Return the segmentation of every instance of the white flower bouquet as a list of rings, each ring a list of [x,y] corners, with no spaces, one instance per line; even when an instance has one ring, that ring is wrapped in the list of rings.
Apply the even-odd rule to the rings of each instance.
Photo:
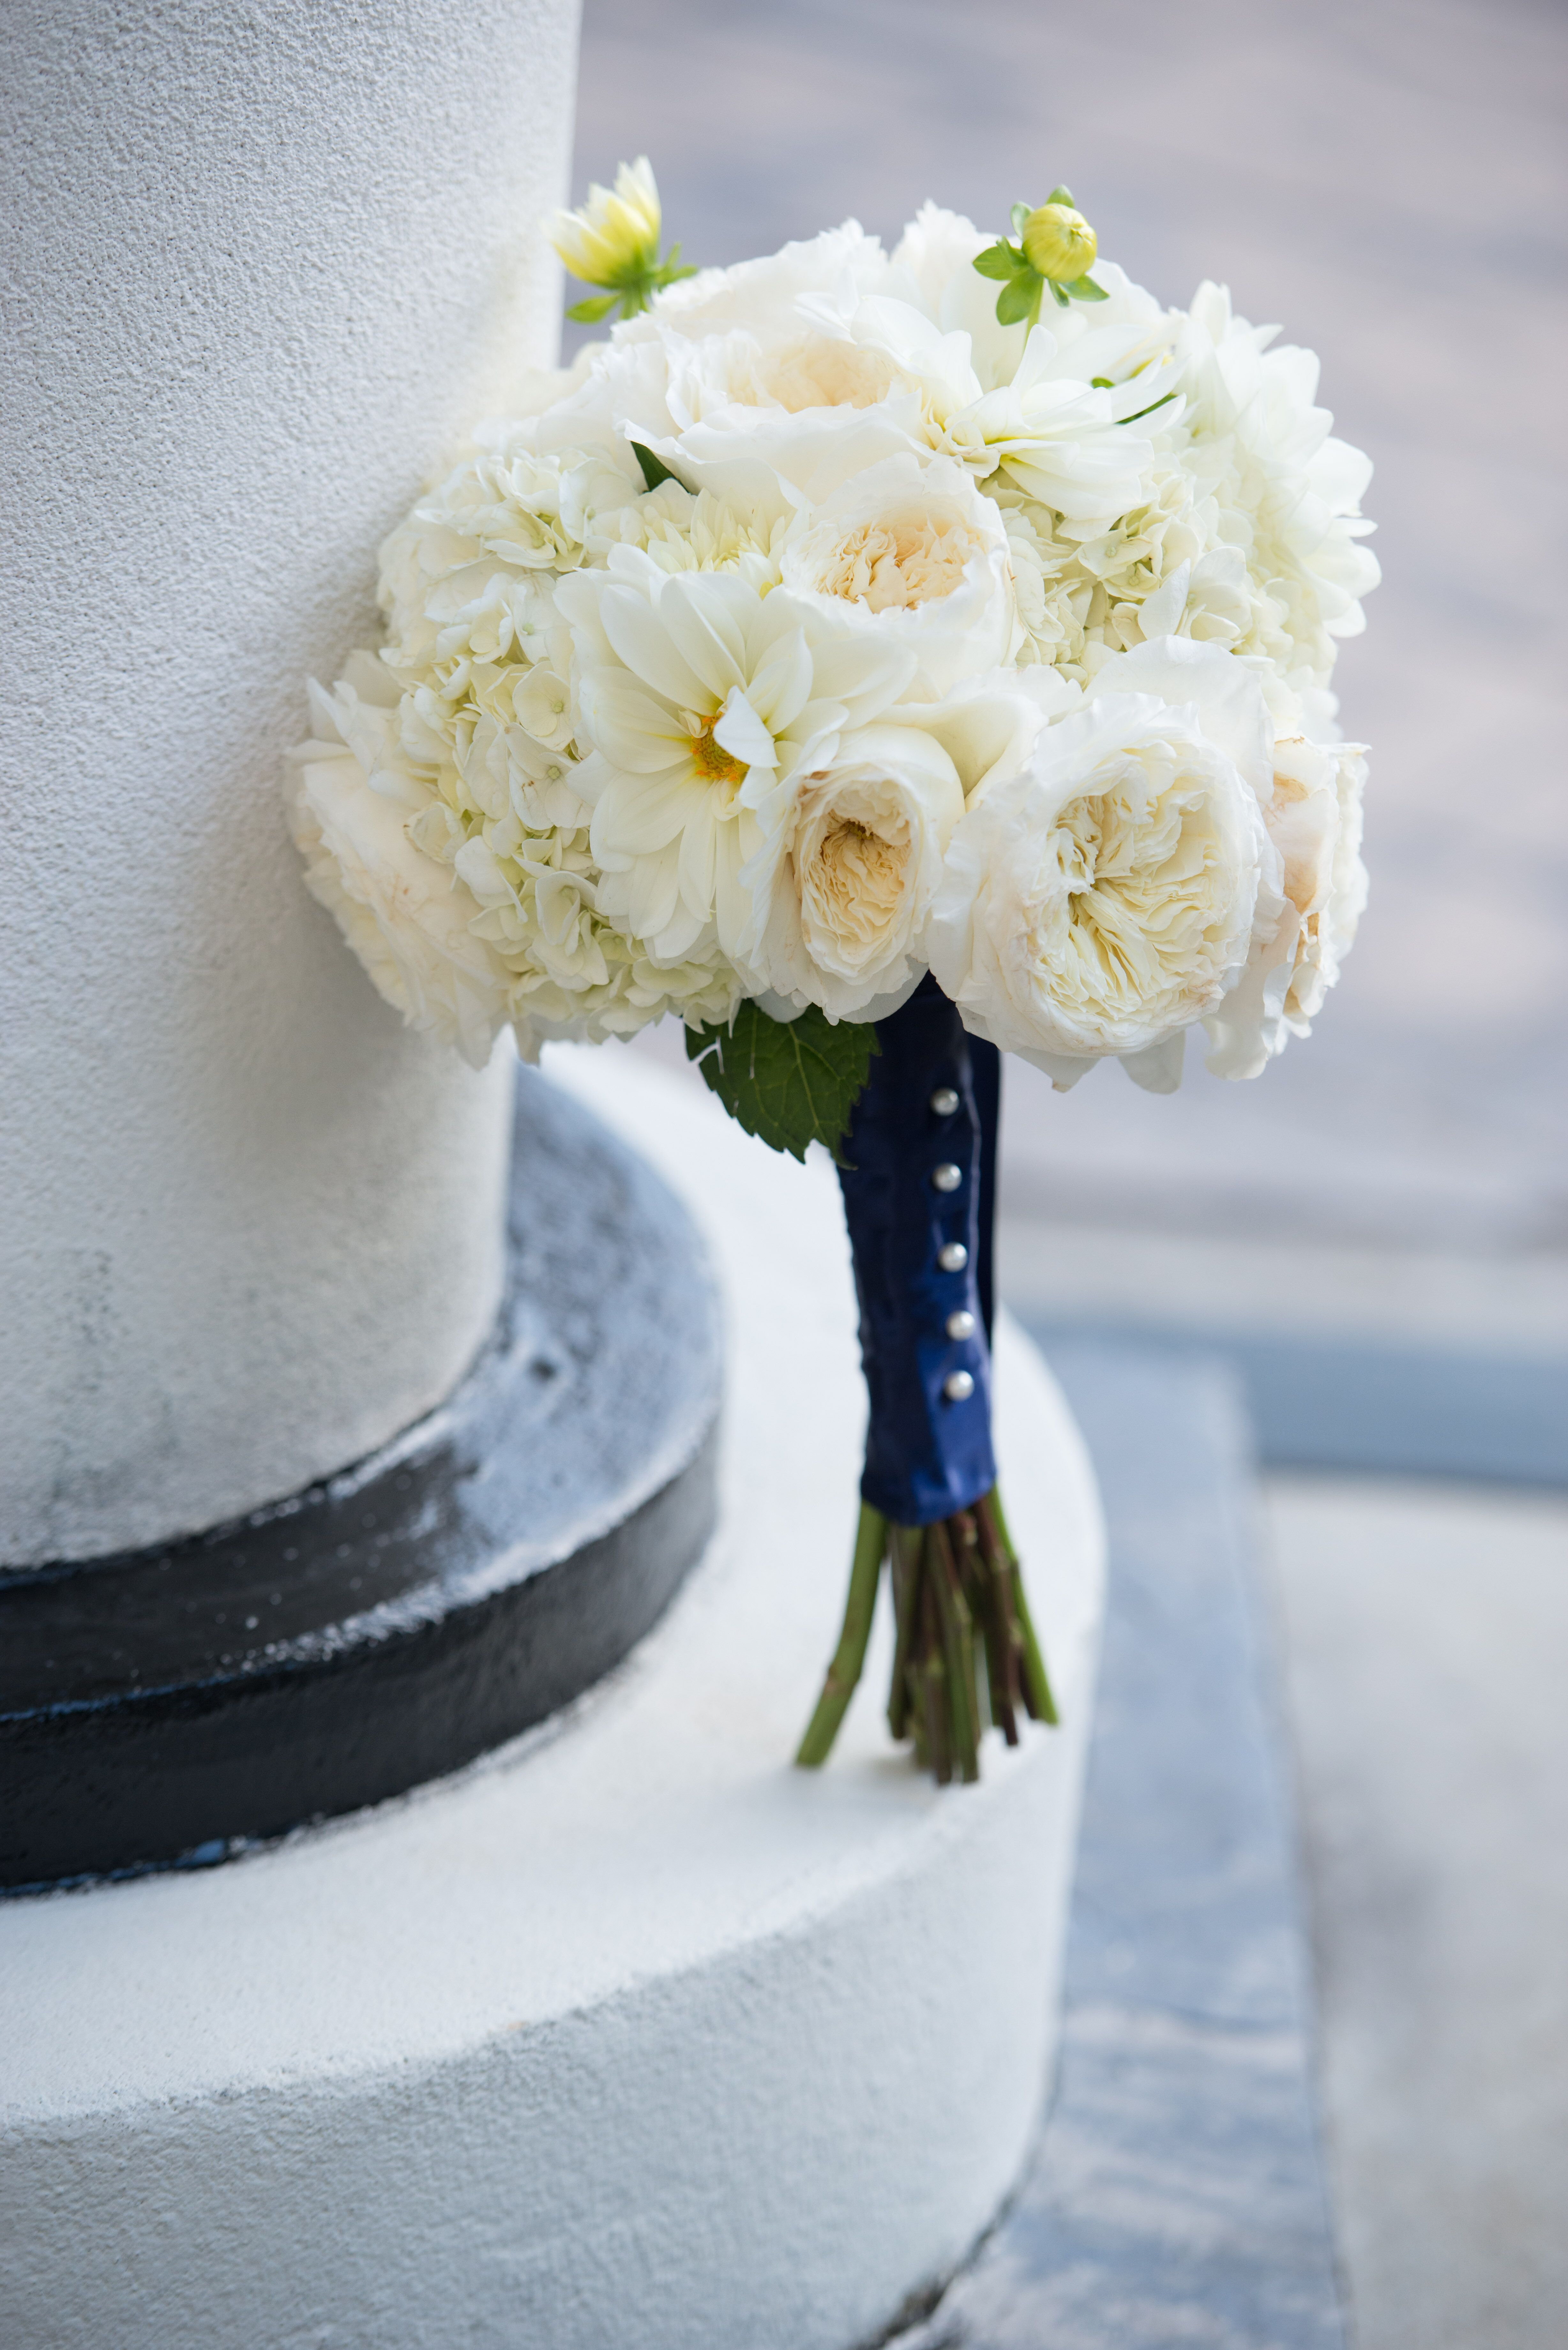
[[[854,223],[738,267],[696,272],[661,255],[659,195],[645,161],[555,224],[562,258],[596,293],[571,315],[620,320],[566,372],[530,380],[513,413],[484,428],[387,541],[380,566],[386,642],[312,696],[317,734],[291,762],[288,807],[310,885],[403,1016],[483,1064],[504,1026],[531,1059],[545,1039],[623,1037],[673,1012],[711,1088],[749,1130],[799,1156],[815,1139],[839,1161],[856,1263],[872,1415],[845,1633],[799,1760],[824,1760],[859,1672],[882,1565],[888,1564],[899,1633],[888,1717],[940,1779],[974,1776],[986,1716],[1012,1740],[1020,1712],[1054,1717],[995,1482],[989,1419],[990,1236],[999,1050],[1021,1054],[1065,1089],[1106,1058],[1156,1092],[1178,1087],[1189,1031],[1220,1076],[1254,1077],[1314,1016],[1353,938],[1366,890],[1360,849],[1364,750],[1336,739],[1330,674],[1377,575],[1358,512],[1368,461],[1331,435],[1313,357],[1239,319],[1216,285],[1173,310],[1106,264],[1065,188],[1015,212],[1004,240],[928,204],[889,255]]]

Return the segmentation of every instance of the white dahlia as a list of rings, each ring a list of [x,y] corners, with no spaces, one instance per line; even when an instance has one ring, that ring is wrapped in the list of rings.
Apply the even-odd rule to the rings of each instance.
[[[557,598],[574,635],[579,747],[586,754],[573,781],[592,809],[591,845],[603,874],[600,902],[660,960],[681,960],[715,935],[722,952],[743,963],[755,927],[741,869],[764,843],[773,796],[796,772],[831,755],[842,728],[874,718],[909,685],[914,657],[885,644],[813,631],[813,616],[780,590],[765,597],[732,571],[667,573],[639,549],[621,547],[603,572],[584,572],[561,585]]]

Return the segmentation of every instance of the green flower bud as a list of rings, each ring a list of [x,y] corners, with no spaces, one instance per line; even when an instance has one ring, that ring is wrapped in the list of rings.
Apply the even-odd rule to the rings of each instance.
[[[596,183],[590,187],[587,203],[573,212],[556,212],[550,239],[567,269],[583,282],[609,288],[639,288],[656,271],[661,224],[660,204],[654,176],[646,156],[632,164],[620,163],[613,192]]]
[[[1052,201],[1030,213],[1023,224],[1021,241],[1025,258],[1039,276],[1058,284],[1070,285],[1093,267],[1098,245],[1095,233],[1082,214],[1065,203]]]

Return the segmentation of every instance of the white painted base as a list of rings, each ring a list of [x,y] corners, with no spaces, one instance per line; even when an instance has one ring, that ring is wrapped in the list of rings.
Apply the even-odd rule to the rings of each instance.
[[[885,1734],[885,1641],[825,1772],[788,1767],[838,1630],[864,1426],[846,1249],[832,1173],[770,1155],[682,1081],[615,1047],[546,1063],[680,1185],[709,1231],[731,1303],[726,1505],[720,1534],[668,1619],[624,1668],[561,1721],[456,1780],[226,1866],[0,1906],[5,2137],[0,2335],[7,2344],[182,2350],[484,2345],[568,2350],[843,2350],[888,2324],[907,2295],[957,2263],[1006,2192],[1024,2155],[1049,2058],[1100,1606],[1103,1538],[1082,1444],[1037,1357],[1004,1327],[998,1361],[999,1442],[1006,1492],[1065,1723],[1009,1754],[992,1733],[979,1789],[933,1790]]]

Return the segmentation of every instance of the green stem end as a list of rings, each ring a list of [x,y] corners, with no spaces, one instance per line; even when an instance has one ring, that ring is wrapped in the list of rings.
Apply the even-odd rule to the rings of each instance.
[[[1027,1603],[1018,1559],[995,1487],[973,1507],[922,1528],[902,1528],[862,1504],[841,1634],[818,1702],[795,1759],[800,1767],[819,1768],[826,1760],[862,1672],[884,1559],[888,1565],[898,1633],[887,1716],[894,1738],[912,1741],[917,1762],[942,1783],[978,1779],[980,1741],[988,1723],[1001,1729],[1008,1744],[1018,1743],[1020,1713],[1054,1727],[1060,1719]]]

